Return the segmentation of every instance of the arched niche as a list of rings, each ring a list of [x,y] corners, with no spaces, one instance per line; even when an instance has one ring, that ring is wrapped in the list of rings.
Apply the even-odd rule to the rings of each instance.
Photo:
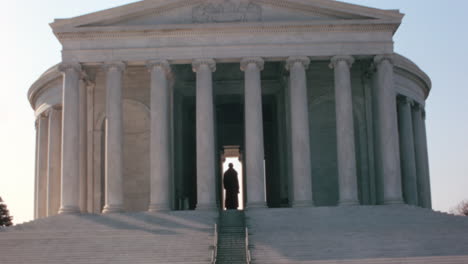
[[[123,117],[123,131],[124,135],[123,140],[123,179],[124,211],[147,211],[150,198],[150,110],[146,105],[138,101],[129,99],[124,99],[122,103]],[[104,206],[105,200],[105,155],[106,115],[103,113],[98,116],[96,124],[99,129],[95,138],[99,141],[94,144],[100,148],[96,149],[99,154],[99,164],[94,182],[95,188],[95,208],[100,208],[100,212]]]

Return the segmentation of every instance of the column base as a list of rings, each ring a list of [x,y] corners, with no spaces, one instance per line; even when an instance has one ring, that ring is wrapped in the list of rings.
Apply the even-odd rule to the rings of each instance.
[[[292,206],[293,208],[310,207],[314,207],[314,205],[313,201],[309,200],[305,200],[307,201],[294,201],[292,202]]]
[[[339,201],[338,206],[358,206],[360,205],[359,201],[355,200],[345,200],[343,201]]]
[[[267,208],[267,206],[266,202],[253,202],[249,203],[249,201],[246,205],[246,209],[248,210],[255,209],[263,209]]]
[[[196,209],[197,210],[209,211],[213,211],[218,210],[218,206],[215,204],[209,203],[211,204],[197,204]]]
[[[118,213],[122,213],[124,211],[122,206],[120,205],[106,205],[103,210],[102,213],[105,214]]]
[[[171,210],[170,206],[163,204],[150,204],[148,211],[149,212],[164,212],[171,211]]]
[[[64,206],[59,209],[58,214],[80,214],[81,212],[80,208],[77,206]]]

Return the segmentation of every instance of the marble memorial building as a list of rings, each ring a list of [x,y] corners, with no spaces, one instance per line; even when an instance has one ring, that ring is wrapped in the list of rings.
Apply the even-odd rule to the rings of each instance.
[[[217,209],[221,203],[221,180],[224,151],[235,148],[243,167],[243,192],[246,209],[257,208],[408,204],[430,209],[431,202],[425,122],[425,101],[431,89],[430,78],[410,60],[394,52],[393,36],[402,22],[403,14],[395,10],[381,10],[327,0],[176,0],[168,1],[147,0],[70,19],[57,19],[50,25],[62,46],[62,61],[45,72],[30,88],[28,97],[36,116],[35,218],[41,218],[57,214],[147,211]]]

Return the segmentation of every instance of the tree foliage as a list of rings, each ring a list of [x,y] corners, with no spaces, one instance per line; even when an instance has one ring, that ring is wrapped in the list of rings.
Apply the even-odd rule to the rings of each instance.
[[[458,215],[468,216],[468,200],[464,200],[466,201],[462,201],[457,207],[452,210],[453,212],[454,213]]]
[[[9,215],[9,209],[8,211],[7,206],[3,201],[1,197],[0,198],[0,227],[10,226],[13,224],[12,221],[12,216]]]

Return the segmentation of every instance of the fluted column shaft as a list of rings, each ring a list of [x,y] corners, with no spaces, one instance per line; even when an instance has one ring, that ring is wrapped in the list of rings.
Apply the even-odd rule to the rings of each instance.
[[[380,156],[381,160],[379,161],[383,180],[384,204],[398,204],[402,203],[401,173],[399,147],[397,119],[396,102],[396,94],[394,84],[394,74],[391,56],[375,56],[374,61],[377,67],[377,87],[375,87],[375,93],[377,104],[377,115],[379,127],[378,132],[378,143],[380,146]]]
[[[80,208],[82,213],[86,213],[88,211],[87,204],[87,189],[88,185],[87,180],[87,113],[88,109],[87,102],[87,84],[85,80],[80,80],[80,87],[79,92],[80,100],[79,98],[80,106],[79,115],[80,120],[79,145],[79,158],[80,190]]]
[[[122,164],[123,160],[123,153],[122,149],[123,139],[123,122],[122,99],[122,75],[125,68],[125,64],[121,62],[116,62],[104,65],[104,69],[106,70],[106,91],[107,95],[106,110],[107,119],[106,126],[106,144],[105,177],[106,181],[105,202],[103,213],[115,213],[123,211],[123,168]]]
[[[62,136],[61,131],[62,127],[62,112],[61,108],[52,107],[49,111],[49,123],[48,146],[48,157],[47,190],[47,216],[51,216],[57,214],[60,208],[60,188],[61,150],[61,144]]]
[[[429,177],[429,172],[427,158],[427,144],[426,139],[425,126],[423,116],[423,108],[419,104],[415,104],[412,112],[414,135],[414,146],[416,165],[417,178],[418,196],[419,206],[426,208],[431,208],[430,182]]]
[[[197,182],[197,209],[216,209],[216,180],[215,176],[214,129],[213,91],[212,82],[212,74],[216,69],[215,61],[211,59],[195,60],[192,64],[194,73],[196,71],[196,140]]]
[[[47,216],[47,183],[48,149],[48,118],[46,114],[42,113],[38,118],[38,134],[37,138],[38,142],[37,158],[36,186],[37,190],[36,195],[36,218],[42,218]]]
[[[291,132],[292,154],[292,168],[293,196],[292,207],[313,206],[312,193],[312,184],[310,146],[307,88],[306,77],[306,70],[311,61],[306,57],[292,57],[287,60],[286,68],[290,71],[290,94]]]
[[[34,172],[35,170],[34,183],[34,210],[33,214],[35,219],[39,218],[38,217],[38,199],[39,191],[38,193],[39,175],[39,170],[38,172],[39,164],[39,121],[36,117],[35,124],[36,135],[35,140],[35,167]]]
[[[429,160],[428,147],[427,142],[426,119],[426,112],[423,107],[422,110],[422,133],[421,131],[422,139],[421,137],[422,143],[422,152],[426,170],[425,181],[425,191],[426,189],[425,196],[425,208],[433,209],[432,208],[432,203],[431,186],[430,177]]]
[[[245,86],[244,90],[245,100],[244,106],[245,128],[246,173],[247,187],[247,208],[266,207],[264,168],[264,149],[263,128],[262,105],[261,76],[261,72],[264,66],[264,61],[260,58],[246,58],[241,61],[241,70],[245,72]]]
[[[170,143],[169,102],[168,74],[170,73],[170,66],[168,62],[164,60],[159,61],[151,61],[146,64],[151,74],[151,128],[150,151],[151,166],[150,169],[151,180],[150,191],[150,202],[149,211],[152,212],[167,210],[171,209],[170,196]]]
[[[60,69],[64,74],[63,97],[62,128],[62,155],[61,178],[61,206],[59,213],[63,214],[76,213],[80,213],[79,202],[79,186],[80,182],[79,173],[79,91],[79,85],[81,70],[80,64],[61,64]]]
[[[417,177],[415,159],[414,137],[412,120],[411,101],[404,97],[400,97],[398,100],[398,114],[400,141],[401,164],[403,183],[403,196],[407,204],[414,205],[418,205],[418,200]]]
[[[338,169],[339,191],[339,205],[359,205],[356,166],[355,141],[354,132],[353,107],[350,68],[354,62],[354,58],[350,56],[336,56],[332,58],[330,66],[334,68],[335,96],[336,118],[337,140],[337,155]]]

